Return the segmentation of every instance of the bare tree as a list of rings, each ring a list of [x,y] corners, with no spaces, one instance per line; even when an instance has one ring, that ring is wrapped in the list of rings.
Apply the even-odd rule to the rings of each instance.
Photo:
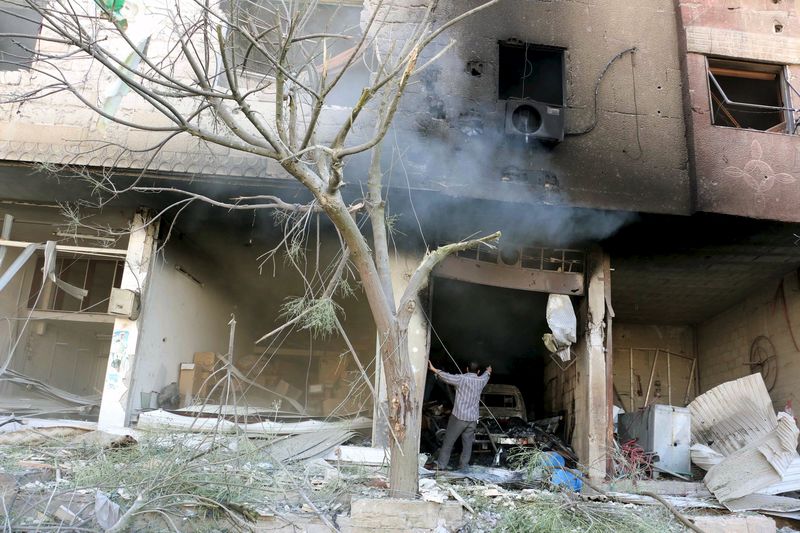
[[[67,92],[109,124],[162,135],[160,141],[144,150],[153,159],[169,142],[186,136],[275,163],[310,192],[311,202],[299,206],[276,196],[254,196],[220,200],[179,189],[144,185],[141,179],[119,187],[110,170],[85,172],[105,201],[126,192],[169,192],[182,196],[171,208],[181,210],[193,202],[207,202],[229,209],[274,209],[301,220],[307,213],[323,213],[334,225],[342,242],[341,267],[333,269],[325,289],[314,295],[315,305],[329,300],[346,263],[356,270],[377,328],[388,393],[391,446],[390,486],[394,496],[410,496],[418,491],[417,463],[421,409],[408,350],[407,330],[420,290],[425,287],[435,266],[449,254],[498,240],[499,233],[447,245],[426,253],[399,300],[392,291],[385,191],[381,161],[381,144],[393,124],[403,95],[415,76],[450,47],[436,39],[456,23],[500,1],[488,0],[446,21],[438,20],[437,1],[366,0],[357,32],[320,23],[314,16],[321,8],[318,0],[168,0],[156,4],[142,0],[16,0],[25,10],[0,7],[4,15],[13,15],[30,24],[42,23],[36,47],[25,32],[2,34],[16,43],[16,51],[0,56],[3,64],[24,63],[43,83],[5,98],[6,102],[26,102]],[[331,97],[351,82],[347,74],[366,65],[370,76],[347,113],[332,125],[324,120]],[[348,205],[341,192],[347,181],[346,160],[367,153],[371,161],[363,201]],[[120,99],[128,91],[130,100],[157,112],[162,120],[146,123],[120,111]],[[98,98],[97,87],[75,76],[75,64],[96,73],[108,89]],[[371,222],[363,231],[353,214],[363,209]],[[399,13],[408,13],[408,20],[393,25]],[[337,20],[336,8],[328,16],[329,23]]]

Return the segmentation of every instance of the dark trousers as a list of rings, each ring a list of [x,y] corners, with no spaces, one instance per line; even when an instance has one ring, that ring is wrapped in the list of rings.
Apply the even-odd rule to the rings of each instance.
[[[444,441],[440,451],[437,463],[440,468],[444,468],[448,466],[453,446],[460,435],[462,439],[462,450],[459,462],[459,468],[464,468],[468,466],[470,460],[477,422],[475,421],[469,422],[463,421],[451,415],[449,419]]]

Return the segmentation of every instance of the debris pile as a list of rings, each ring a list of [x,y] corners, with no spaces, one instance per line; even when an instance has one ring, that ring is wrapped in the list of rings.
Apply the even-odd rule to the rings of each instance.
[[[28,428],[2,434],[12,444],[0,445],[0,476],[4,503],[2,520],[13,532],[51,529],[112,531],[125,530],[189,530],[202,527],[242,531],[291,527],[301,530],[317,527],[346,531],[364,517],[351,515],[357,501],[388,498],[387,451],[348,444],[351,439],[362,440],[350,430],[333,426],[309,433],[253,436],[247,434],[152,431],[137,430],[123,436],[91,430],[84,424],[34,440]],[[560,454],[525,448],[511,456],[512,469],[474,466],[465,471],[442,472],[438,474],[421,469],[420,501],[431,531],[456,531],[470,523],[470,531],[531,531],[525,524],[536,524],[540,531],[583,530],[591,522],[595,531],[680,531],[677,521],[662,508],[598,501],[574,490],[579,487],[558,481],[568,471]],[[380,519],[416,520],[414,512],[401,506]],[[575,481],[582,476],[570,474]]]
[[[792,513],[792,517],[800,517],[800,499],[774,495],[800,490],[800,457],[797,452],[799,430],[793,417],[784,411],[776,414],[761,374],[756,373],[740,379],[722,384],[700,396],[689,405],[692,417],[692,439],[691,456],[694,464],[706,471],[704,483],[719,501],[729,510],[745,510],[756,509],[776,513]]]
[[[18,437],[14,444],[0,445],[0,493],[3,497],[2,518],[8,530],[19,531],[53,528],[103,530],[183,530],[192,523],[218,524],[232,530],[251,530],[257,522],[267,520],[291,525],[299,516],[308,515],[323,523],[335,521],[337,515],[348,510],[351,496],[381,496],[385,494],[385,477],[380,467],[347,466],[322,459],[355,435],[350,431],[335,428],[290,436],[266,436],[256,439],[241,435],[152,432],[137,431],[129,435],[111,435],[98,431],[77,430],[80,434],[49,435],[43,440],[24,440]],[[27,429],[2,435],[31,434]]]

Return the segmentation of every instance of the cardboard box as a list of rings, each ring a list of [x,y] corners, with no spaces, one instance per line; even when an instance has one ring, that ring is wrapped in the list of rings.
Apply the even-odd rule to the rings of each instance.
[[[348,360],[341,359],[338,357],[322,357],[319,361],[318,369],[320,382],[330,384],[337,382],[343,373],[347,368],[347,364]]]
[[[203,368],[202,366],[196,363],[181,363],[180,368],[178,384],[179,391],[181,398],[181,405],[185,406],[189,405],[197,398],[204,400],[214,385],[211,381],[207,381],[212,372]]]
[[[179,378],[178,382],[179,392],[181,399],[181,407],[184,407],[190,404],[193,394],[194,378],[196,370],[196,365],[193,363],[182,363],[180,366]]]
[[[193,360],[194,363],[203,370],[209,371],[213,370],[216,363],[216,356],[214,352],[195,352]]]

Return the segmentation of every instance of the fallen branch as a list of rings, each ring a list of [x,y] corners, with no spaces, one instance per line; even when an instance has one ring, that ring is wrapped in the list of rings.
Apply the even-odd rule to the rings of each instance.
[[[483,245],[490,245],[500,239],[502,233],[498,231],[487,236],[460,242],[444,245],[427,254],[413,274],[399,302],[398,311],[402,324],[413,312],[413,302],[417,295],[428,283],[433,269],[443,260],[451,254],[470,249]]]
[[[310,499],[303,490],[299,490],[299,493],[306,502],[316,513],[325,524],[334,532],[339,533],[339,530],[330,520]]]
[[[693,523],[684,515],[681,513],[671,504],[662,497],[654,493],[645,491],[639,494],[653,498],[663,505],[683,524],[688,528],[698,533],[704,533],[703,530],[698,527]]]
[[[650,497],[654,499],[663,505],[687,528],[697,533],[706,533],[688,519],[688,518],[662,497],[651,492],[640,492],[639,494]],[[588,480],[588,476],[577,470],[566,468],[563,469],[579,477],[581,481],[595,491],[611,501],[615,501],[619,503],[626,503],[611,495]]]
[[[469,512],[473,515],[477,515],[475,511],[453,488],[448,486],[448,489],[451,495]]]

